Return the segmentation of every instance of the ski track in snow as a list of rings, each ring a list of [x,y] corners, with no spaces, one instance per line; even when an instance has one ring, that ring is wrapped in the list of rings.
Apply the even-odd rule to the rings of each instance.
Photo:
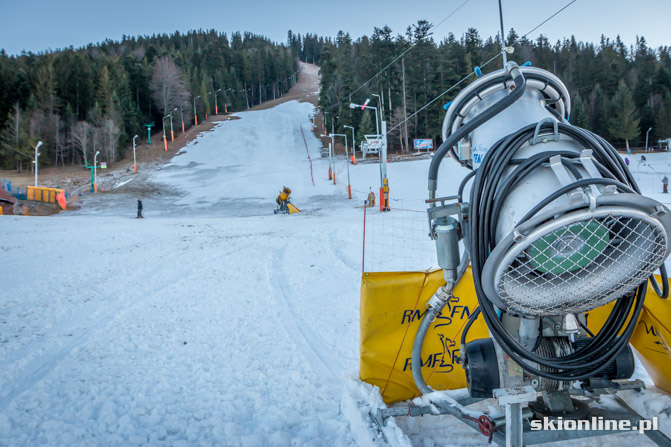
[[[0,219],[0,232],[11,236],[0,241],[0,270],[13,280],[4,282],[0,298],[0,445],[14,446],[201,446],[380,445],[384,436],[396,446],[484,445],[486,439],[452,417],[395,418],[381,434],[372,429],[365,412],[382,404],[374,389],[358,381],[360,269],[363,195],[379,187],[379,165],[372,163],[350,166],[355,200],[346,199],[344,157],[336,157],[337,186],[326,178],[328,161],[320,156],[320,142],[310,130],[311,104],[290,102],[267,110],[239,113],[241,119],[222,122],[190,143],[165,168],[146,174],[151,185],[166,185],[166,192],[144,198],[146,220],[132,220],[140,177],[115,177],[116,192],[87,198],[80,211],[50,218],[6,217]],[[423,211],[429,160],[418,160],[388,165],[393,207]],[[661,194],[660,173],[671,173],[671,154],[649,154],[648,165],[631,156],[632,168],[644,191],[669,206],[669,195]],[[671,406],[671,397],[650,390],[625,396],[630,405],[649,417]],[[446,159],[441,169],[438,197],[453,193],[466,171]],[[304,213],[289,216],[272,214],[276,194],[284,185],[293,189],[292,200]],[[646,444],[646,438],[628,434],[560,444],[566,446]],[[671,418],[661,414],[660,426],[671,425]],[[637,369],[637,377],[649,380],[644,370]],[[411,215],[424,232],[425,221]],[[392,210],[391,217],[402,218],[404,212]],[[376,222],[377,210],[370,209],[372,223]],[[388,259],[401,266],[404,259]]]

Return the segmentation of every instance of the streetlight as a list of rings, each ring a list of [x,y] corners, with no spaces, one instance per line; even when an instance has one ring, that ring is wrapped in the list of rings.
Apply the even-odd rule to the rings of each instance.
[[[217,95],[217,93],[223,90],[220,88],[214,92],[215,106],[215,115],[218,115]]]
[[[174,142],[174,138],[173,121],[173,111],[174,113],[177,109],[177,107],[176,107],[170,112],[169,117],[170,115],[170,121],[171,137],[171,141]]]
[[[324,118],[323,123],[323,130],[325,130],[326,124],[326,115],[329,114],[330,116],[330,112],[326,111],[323,111]]]
[[[651,127],[647,130],[646,135],[646,141],[644,151],[647,152],[648,150],[648,139],[649,133],[652,129],[652,127]]]
[[[371,109],[375,111],[376,119],[376,129],[378,137],[380,135],[379,126],[378,111],[377,107],[373,107],[366,105],[368,104],[370,100],[368,98],[365,103],[363,105],[353,104],[355,103],[350,103],[350,108],[354,109],[357,108],[361,108],[362,110],[367,109]]]
[[[328,135],[322,134],[321,137],[324,138],[331,138],[332,142],[329,148],[329,169],[328,176],[329,180],[333,178],[333,183],[336,184],[336,179],[333,160],[334,141],[334,137],[332,133]]]
[[[170,115],[165,115],[164,117],[163,115],[162,122],[163,133],[164,147],[165,151],[167,151],[168,150],[167,145],[166,128],[165,123],[165,119]]]
[[[94,156],[94,192],[97,192],[97,156],[98,156],[100,152],[98,151],[97,150]]]
[[[350,180],[349,163],[347,160],[349,159],[348,147],[347,138],[346,134],[331,134],[332,137],[339,136],[341,136],[345,138],[346,156],[347,176],[348,182],[348,195],[349,199],[352,199],[351,186]]]
[[[136,142],[135,142],[138,137],[138,135],[135,135],[133,138],[132,142],[133,144],[134,165],[133,173],[137,173],[136,162]]]
[[[39,147],[44,143],[41,141],[39,141],[36,146],[35,149],[35,158],[34,162],[35,166],[35,187],[39,186],[38,185],[38,158],[40,154],[39,153],[38,151]]]
[[[183,116],[182,104],[181,103],[179,107],[180,109],[181,120],[182,128],[182,133],[186,132],[185,131],[185,128]]]
[[[197,126],[198,124],[197,117],[196,100],[201,97],[200,95],[196,97],[194,97],[193,105],[194,107],[194,113],[195,125]]]
[[[350,128],[352,132],[353,150],[352,162],[354,160],[356,148],[355,141],[355,131],[353,126],[344,125],[343,127],[346,128]]]

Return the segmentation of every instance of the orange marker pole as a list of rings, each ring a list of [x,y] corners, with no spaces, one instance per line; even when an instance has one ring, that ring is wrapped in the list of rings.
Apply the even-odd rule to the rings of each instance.
[[[186,132],[185,131],[185,128],[183,120],[182,122],[182,133]]]
[[[215,105],[215,115],[218,115],[218,107],[219,106]]]
[[[380,197],[379,204],[380,210],[381,212],[384,211],[384,206],[385,198],[384,191],[383,187],[380,187],[379,199]]]
[[[167,139],[164,133],[163,137],[165,150],[166,151],[168,150],[167,143]]]
[[[194,116],[195,122],[196,127],[198,124],[197,115]]]
[[[136,173],[137,173],[137,168],[135,163],[134,166],[133,172]]]
[[[174,133],[172,129],[171,131],[171,137],[173,143],[174,141]]]

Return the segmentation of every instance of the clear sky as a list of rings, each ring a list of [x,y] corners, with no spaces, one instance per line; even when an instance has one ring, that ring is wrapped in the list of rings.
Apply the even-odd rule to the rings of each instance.
[[[342,0],[338,1],[312,0],[246,0],[242,1],[138,0],[0,0],[0,47],[12,55],[27,50],[35,52],[72,46],[77,47],[107,39],[118,40],[123,35],[142,35],[213,28],[229,34],[233,31],[248,31],[267,36],[273,40],[284,42],[289,29],[302,34],[309,32],[332,37],[340,30],[349,32],[354,39],[371,33],[374,26],[390,25],[395,34],[404,31],[408,25],[422,18],[436,24],[466,0],[372,0]],[[574,33],[578,40],[597,42],[602,34],[612,38],[619,34],[627,45],[634,43],[637,35],[643,35],[651,46],[671,45],[671,0],[578,0],[573,5],[529,36],[534,39],[542,32],[553,42]],[[459,37],[469,27],[476,27],[483,37],[494,36],[498,28],[497,0],[470,0],[460,11],[434,31],[434,37],[439,40],[450,32]],[[506,30],[513,27],[521,36],[571,0],[503,0],[504,18]]]

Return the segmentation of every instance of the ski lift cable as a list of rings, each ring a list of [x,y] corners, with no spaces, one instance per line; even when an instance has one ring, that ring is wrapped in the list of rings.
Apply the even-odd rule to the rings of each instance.
[[[385,71],[417,45],[417,44],[423,40],[423,38],[417,40],[413,43],[406,49],[383,68],[353,91],[346,95],[348,97],[356,93],[367,85]],[[435,25],[433,25],[428,29],[433,30],[440,26],[444,23],[450,18],[464,6],[472,0],[466,0],[462,3],[443,19]],[[342,103],[348,102],[345,99],[329,106],[326,110],[330,110]]]
[[[387,131],[387,135],[393,131],[409,120],[455,88],[469,78],[473,76],[477,72],[473,71],[433,99],[404,120],[399,123]],[[570,2],[544,20],[538,25],[522,36],[517,38],[515,41],[510,44],[511,46],[520,40],[526,38],[531,33],[536,30],[563,11],[578,0],[571,0]],[[482,65],[476,68],[482,69],[500,56],[502,56],[502,53],[498,53]]]
[[[531,30],[526,33],[525,35],[520,38],[516,39],[515,42],[526,37],[527,36],[531,33],[539,28],[553,18],[570,6],[578,0],[572,0],[567,4],[549,17],[542,22]]]
[[[28,158],[34,158],[33,156],[20,151],[14,148],[8,144],[4,143],[3,142],[2,147],[11,150]]]
[[[473,71],[467,75],[456,83],[444,91],[404,120],[399,123],[387,131],[387,135],[393,131],[425,109],[431,105],[439,99],[448,93],[456,88],[468,79],[475,75],[477,72]],[[481,69],[488,65],[499,57],[502,57],[502,53],[498,53],[479,67]]]

